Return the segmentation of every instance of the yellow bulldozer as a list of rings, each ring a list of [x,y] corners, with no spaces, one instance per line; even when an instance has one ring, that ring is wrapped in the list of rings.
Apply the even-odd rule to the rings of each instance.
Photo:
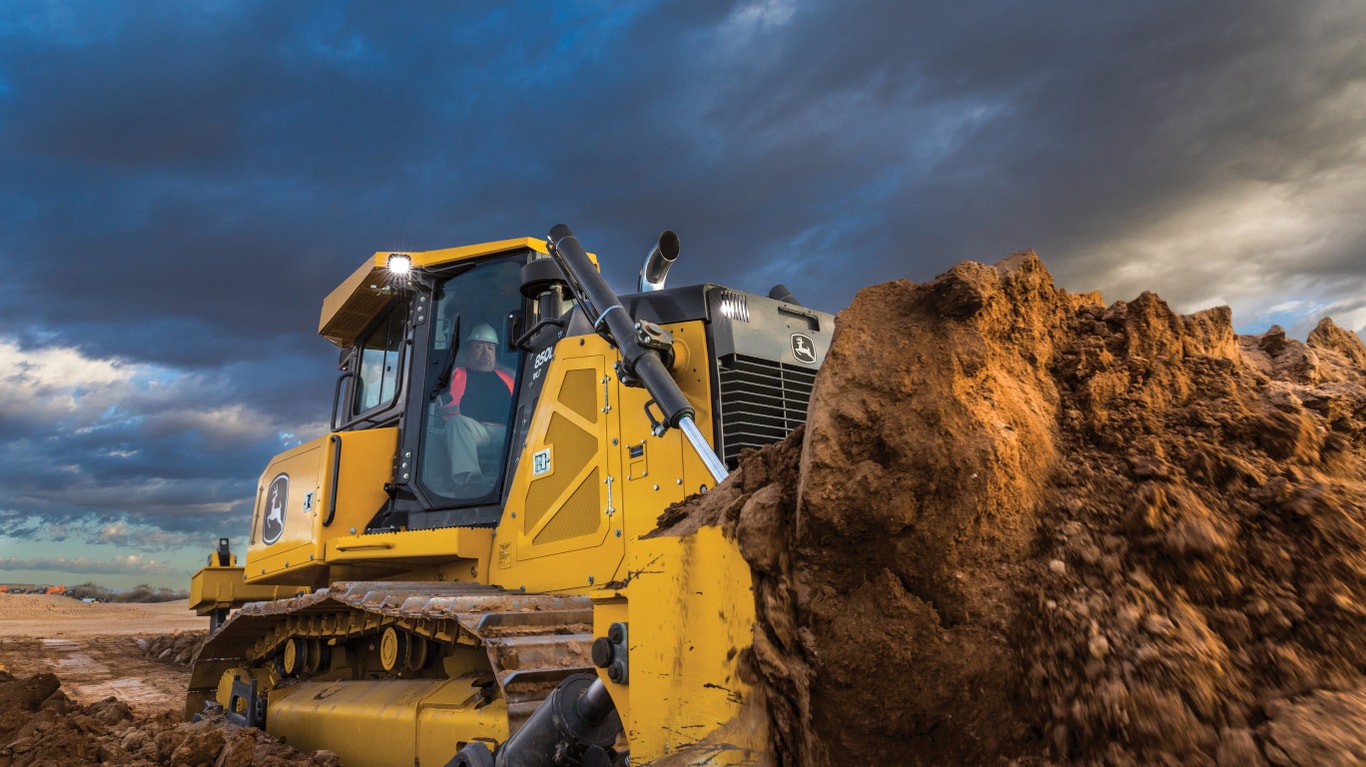
[[[538,765],[747,764],[761,761],[767,747],[766,719],[750,714],[756,693],[742,667],[754,629],[751,570],[719,527],[705,525],[683,536],[651,535],[660,514],[672,504],[721,483],[743,450],[780,440],[805,420],[810,393],[833,332],[834,316],[804,307],[779,284],[766,297],[712,284],[665,288],[665,278],[679,251],[678,237],[666,230],[650,250],[635,293],[617,296],[568,227],[559,225],[545,239],[523,238],[424,252],[378,252],[324,299],[319,333],[341,349],[329,434],[277,455],[260,477],[243,565],[223,540],[191,583],[191,607],[211,620],[211,635],[194,659],[186,715],[220,712],[239,724],[261,727],[299,748],[334,750],[345,765]]]

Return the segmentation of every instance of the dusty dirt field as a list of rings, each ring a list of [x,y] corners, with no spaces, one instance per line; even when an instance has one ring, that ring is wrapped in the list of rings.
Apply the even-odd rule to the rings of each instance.
[[[148,715],[181,710],[189,667],[147,657],[136,642],[137,638],[183,631],[201,631],[207,628],[207,620],[186,609],[183,602],[144,604],[88,604],[61,596],[0,594],[0,669],[21,678],[47,672],[58,675],[68,696],[84,706],[113,695],[126,703],[135,714]]]
[[[183,630],[202,630],[207,628],[208,620],[186,609],[184,601],[142,604],[85,603],[68,597],[0,593],[0,638],[19,636],[56,638],[138,634],[143,635],[167,633]]]
[[[256,728],[240,728],[223,723],[221,716],[196,723],[180,722],[194,644],[206,631],[208,622],[185,609],[182,602],[150,604],[86,604],[68,597],[0,594],[0,767],[34,767],[96,765],[119,767],[158,767],[164,765],[235,767],[338,767],[337,757],[329,752],[298,752]]]

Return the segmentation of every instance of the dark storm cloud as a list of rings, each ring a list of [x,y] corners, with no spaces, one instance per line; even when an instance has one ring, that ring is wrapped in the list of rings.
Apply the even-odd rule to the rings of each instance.
[[[1042,34],[1017,49],[1023,77],[1016,78],[1012,113],[984,127],[969,148],[944,164],[944,179],[981,178],[981,203],[1000,203],[1004,216],[977,220],[986,226],[968,244],[1022,234],[1043,252],[1061,275],[1113,283],[1133,295],[1144,277],[1162,282],[1154,286],[1179,303],[1202,299],[1222,270],[1253,269],[1270,279],[1295,273],[1361,279],[1363,230],[1339,209],[1314,211],[1315,224],[1302,233],[1323,239],[1305,253],[1292,253],[1269,227],[1277,221],[1249,221],[1246,213],[1284,214],[1284,207],[1247,205],[1286,197],[1291,205],[1324,188],[1342,194],[1360,188],[1363,180],[1361,86],[1366,67],[1361,48],[1362,14],[1344,4],[1217,3],[1126,6],[1133,18],[1111,26],[1083,24],[1086,34]],[[1199,265],[1164,263],[1163,257],[1202,233],[1217,234],[1202,250],[1211,279],[1198,288],[1186,280]],[[1123,257],[1156,261],[1159,269],[1134,270],[1139,279],[1113,279]],[[948,232],[968,231],[979,206],[952,211]],[[1269,230],[1239,242],[1233,230],[1264,227]],[[1132,248],[1119,253],[1113,244],[1128,241]],[[1273,285],[1265,285],[1261,296],[1275,295]]]
[[[335,282],[341,252],[362,254],[374,246],[424,247],[545,226],[559,215],[632,254],[656,227],[679,220],[700,258],[694,271],[713,275],[726,257],[790,254],[838,276],[823,264],[863,254],[873,273],[841,280],[834,303],[843,303],[862,277],[925,276],[961,257],[989,258],[1024,245],[1039,246],[1050,260],[1080,260],[1118,233],[1128,233],[1232,179],[1297,182],[1340,167],[1360,124],[1322,112],[1360,76],[1359,15],[1339,4],[1252,3],[1104,5],[976,3],[968,12],[905,2],[819,7],[786,3],[647,7],[612,18],[594,10],[549,12],[508,5],[471,19],[440,9],[301,8],[277,5],[141,8],[147,18],[124,19],[89,44],[56,49],[57,67],[49,39],[20,44],[15,69],[45,72],[10,96],[18,145],[41,167],[64,166],[91,206],[118,205],[98,219],[146,236],[124,246],[147,277],[134,297],[217,317],[225,332],[246,337],[307,314],[292,303]],[[249,286],[261,303],[290,313],[245,322],[239,315]],[[1309,269],[1352,265],[1350,249],[1339,249]],[[112,260],[77,290],[97,290],[121,261]],[[243,286],[206,297],[192,289],[205,280]],[[932,250],[907,263],[904,243],[912,236]],[[266,280],[285,253],[299,272]],[[121,196],[132,170],[139,193]],[[332,276],[309,279],[325,263]]]
[[[146,528],[186,533],[223,513],[244,516],[255,478],[271,453],[323,426],[337,351],[314,335],[321,298],[374,250],[433,248],[544,232],[559,221],[571,224],[617,288],[627,289],[652,238],[665,226],[680,232],[684,252],[670,282],[716,281],[759,292],[780,281],[810,305],[837,311],[864,285],[897,277],[926,280],[962,259],[989,261],[1035,247],[1063,286],[1123,301],[1152,288],[1183,312],[1228,302],[1246,331],[1276,320],[1302,335],[1325,312],[1354,331],[1366,328],[1366,225],[1359,208],[1366,195],[1366,11],[1342,2],[977,3],[957,5],[905,2],[769,3],[500,4],[468,10],[442,4],[137,3],[120,5],[9,3],[0,12],[0,259],[9,288],[0,306],[0,343],[13,363],[34,366],[17,406],[0,407],[0,481],[25,508],[71,525],[88,518],[134,531],[85,538],[112,544]]]
[[[144,549],[167,548],[213,532],[226,534],[245,525],[257,475],[273,453],[300,441],[293,431],[320,432],[321,426],[288,420],[242,403],[242,384],[232,377],[203,371],[185,372],[153,364],[87,357],[75,349],[51,347],[33,352],[0,339],[0,381],[7,395],[0,403],[0,484],[5,490],[0,519],[7,540],[58,541],[71,540],[113,545],[131,535],[144,542]],[[104,534],[109,525],[123,525],[136,532],[121,536]],[[240,375],[249,362],[227,367]]]
[[[1248,226],[1244,208],[1218,206],[1248,184],[1264,184],[1266,197],[1295,197],[1320,187],[1343,195],[1362,188],[1362,15],[1346,5],[1262,3],[1035,4],[972,5],[976,11],[934,15],[906,3],[812,14],[798,8],[781,36],[754,35],[744,54],[764,64],[731,81],[716,98],[715,121],[741,126],[723,142],[742,150],[728,153],[725,161],[748,172],[742,180],[718,172],[716,198],[763,201],[749,228],[730,222],[702,230],[769,234],[772,246],[751,239],[742,252],[791,253],[796,242],[819,246],[795,289],[823,285],[841,301],[866,282],[898,276],[923,279],[961,259],[993,260],[1021,247],[1036,247],[1063,281],[1077,289],[1104,288],[1114,300],[1152,287],[1186,305],[1206,297],[1186,276],[1253,268],[1263,282],[1260,291],[1242,293],[1242,309],[1275,293],[1278,277],[1302,270],[1361,285],[1363,229],[1344,208],[1315,212],[1300,235],[1323,231],[1329,239],[1307,253],[1294,252],[1272,232],[1243,241],[1216,238],[1200,251],[1201,263],[1164,264],[1161,250],[1190,235]],[[1123,278],[1127,260],[1159,262],[1132,278]],[[1205,220],[1174,220],[1182,211],[1207,207]],[[759,170],[744,163],[775,149]],[[1109,246],[1118,239],[1132,246],[1125,252]]]

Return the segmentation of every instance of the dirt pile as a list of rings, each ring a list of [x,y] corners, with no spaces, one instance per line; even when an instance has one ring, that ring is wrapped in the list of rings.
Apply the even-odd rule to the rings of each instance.
[[[1366,751],[1366,346],[1325,319],[1302,344],[1275,328],[1260,336],[1236,336],[1225,307],[1178,317],[1154,294],[1105,307],[1098,294],[1076,295],[1058,289],[1036,256],[1025,252],[991,267],[967,262],[923,286],[904,281],[867,288],[838,319],[836,335],[816,387],[805,432],[744,459],[731,481],[665,516],[675,532],[718,518],[734,533],[755,574],[758,616],[752,661],[766,689],[780,764],[1050,764],[1313,765],[1363,763]]]
[[[256,728],[238,728],[217,717],[194,723],[178,723],[176,713],[168,712],[149,717],[136,717],[125,703],[113,697],[82,706],[67,698],[57,677],[48,673],[20,679],[0,670],[0,767],[31,767],[101,765],[148,767],[166,765],[173,767],[243,767],[254,764],[269,767],[338,767],[338,758],[329,752],[302,753]]]
[[[146,656],[179,665],[189,665],[194,656],[208,637],[208,630],[200,631],[179,631],[172,633],[137,639],[136,643]]]

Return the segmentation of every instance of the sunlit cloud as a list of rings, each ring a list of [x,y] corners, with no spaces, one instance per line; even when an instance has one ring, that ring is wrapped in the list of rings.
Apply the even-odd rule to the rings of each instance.
[[[144,525],[130,525],[125,522],[117,522],[101,526],[95,534],[87,539],[87,543],[112,545],[124,547],[133,547],[143,550],[159,551],[182,548],[202,544],[205,537],[202,533],[171,532]]]
[[[45,439],[67,434],[85,435],[120,427],[134,427],[150,438],[191,431],[206,440],[230,444],[253,442],[286,429],[301,431],[308,425],[284,424],[254,408],[237,401],[226,384],[201,373],[187,373],[152,364],[86,356],[78,349],[57,347],[23,348],[15,339],[0,337],[0,372],[0,385],[6,389],[6,397],[0,400],[0,419],[36,425],[57,424],[57,432],[45,431]],[[128,458],[137,452],[126,445],[110,446],[109,455]]]
[[[0,484],[6,488],[6,508],[0,511],[0,541],[74,542],[147,551],[168,551],[197,545],[206,535],[225,534],[245,525],[256,479],[270,455],[298,442],[282,435],[307,434],[309,438],[327,429],[325,424],[284,422],[240,400],[227,382],[206,374],[116,358],[91,357],[74,348],[54,346],[27,348],[14,339],[0,337],[0,383],[8,393],[0,402]]]
[[[1229,184],[1202,197],[1184,200],[1180,208],[1151,221],[1137,221],[1131,231],[1105,244],[1097,259],[1081,262],[1072,276],[1074,282],[1106,285],[1108,300],[1129,300],[1155,285],[1162,285],[1162,297],[1184,314],[1220,304],[1233,307],[1235,323],[1290,320],[1307,331],[1339,296],[1366,295],[1366,276],[1345,256],[1366,239],[1366,219],[1343,218],[1328,207],[1329,200],[1366,199],[1366,164],[1356,176],[1339,174],[1291,185],[1260,183]],[[1359,332],[1366,327],[1358,310],[1332,318],[1342,326]],[[1266,328],[1245,328],[1257,333]]]
[[[0,558],[0,571],[16,570],[55,571],[66,573],[101,575],[136,574],[143,575],[165,575],[177,572],[183,568],[173,567],[166,562],[150,559],[135,554],[114,556],[108,559],[99,559],[83,556],[69,558],[65,557],[24,559],[13,557]]]

